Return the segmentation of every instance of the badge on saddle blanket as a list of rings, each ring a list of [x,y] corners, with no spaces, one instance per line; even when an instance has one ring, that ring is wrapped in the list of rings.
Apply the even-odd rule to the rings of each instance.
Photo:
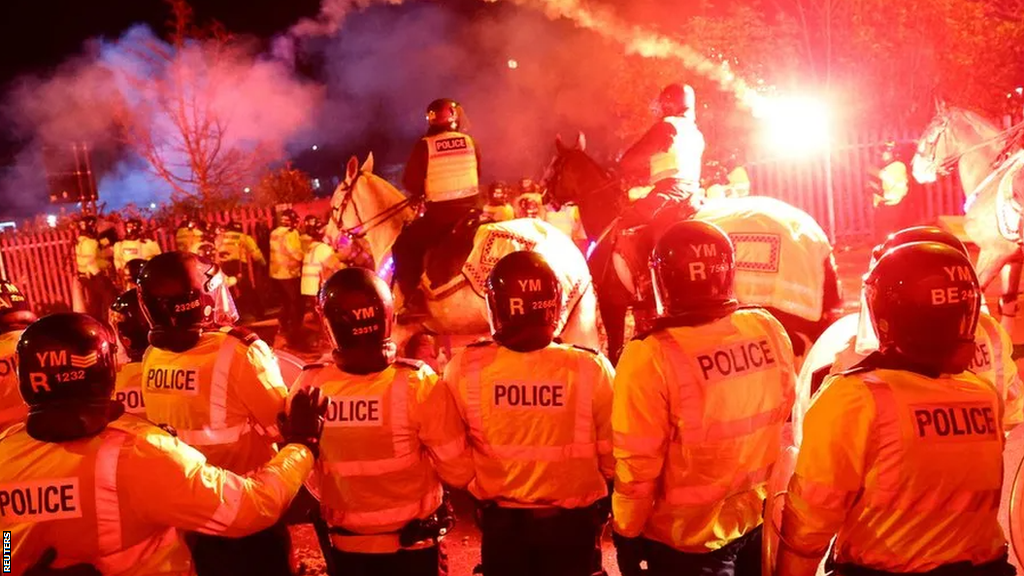
[[[503,256],[516,251],[535,251],[544,256],[561,282],[566,305],[559,323],[564,325],[569,313],[575,306],[591,281],[590,273],[585,258],[573,241],[556,227],[542,220],[525,218],[503,222],[487,224],[480,227],[474,239],[474,248],[463,267],[463,274],[475,292],[483,299],[485,292],[487,279],[492,269]]]

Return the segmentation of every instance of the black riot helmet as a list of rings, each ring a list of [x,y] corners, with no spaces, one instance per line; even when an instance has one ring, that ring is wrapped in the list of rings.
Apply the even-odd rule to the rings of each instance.
[[[242,233],[243,231],[243,227],[241,223],[236,221],[232,219],[226,224],[225,229],[226,231]]]
[[[95,435],[124,411],[121,405],[111,400],[116,378],[115,339],[107,327],[88,315],[76,313],[59,313],[46,316],[29,326],[21,336],[17,349],[20,394],[28,406],[27,431],[32,437],[40,441],[57,442]]]
[[[129,240],[137,240],[141,238],[143,229],[143,224],[141,220],[133,217],[125,222],[125,238]]]
[[[92,215],[85,215],[77,222],[79,235],[90,237],[95,237],[97,234],[97,218]]]
[[[119,342],[132,362],[140,362],[148,346],[149,325],[140,307],[137,290],[133,288],[121,294],[110,307],[109,316],[110,324],[114,329]]]
[[[203,330],[220,325],[228,325],[238,320],[238,314],[218,267],[209,260],[187,252],[174,251],[157,255],[145,265],[139,279],[139,300],[144,314],[151,327],[149,342],[158,348],[181,352],[194,346]]]
[[[440,98],[431,102],[427,109],[426,116],[429,127],[457,131],[461,129],[464,123],[463,120],[464,113],[460,104],[453,100],[448,98]]]
[[[297,212],[294,210],[289,208],[282,211],[278,216],[279,226],[291,229],[295,229],[299,223],[299,218]]]
[[[900,230],[889,235],[883,243],[875,246],[872,252],[871,268],[884,253],[895,247],[916,242],[936,242],[947,245],[957,250],[965,256],[969,257],[969,253],[966,247],[955,235],[936,226],[917,226]]]
[[[30,307],[27,298],[14,284],[6,280],[0,280],[0,333],[4,333],[23,329],[38,319]]]
[[[689,111],[693,111],[695,107],[695,93],[693,88],[687,84],[670,84],[663,89],[658,98],[658,103],[662,116],[666,117],[673,116],[681,116]]]
[[[865,299],[879,342],[879,351],[885,354],[894,354],[908,363],[907,369],[922,369],[926,372],[957,373],[969,368],[975,349],[975,332],[979,318],[981,297],[978,281],[971,262],[965,255],[945,244],[934,242],[917,242],[896,247],[884,253],[865,279]]]
[[[350,267],[338,271],[325,281],[318,296],[317,306],[326,332],[333,349],[336,363],[344,371],[357,374],[375,373],[385,369],[395,361],[397,348],[391,339],[391,332],[394,319],[393,297],[386,283],[371,270],[357,267]]]
[[[323,236],[323,223],[318,216],[310,214],[305,217],[303,221],[303,232],[307,235],[316,240],[320,240]]]
[[[734,248],[728,236],[721,228],[706,222],[690,220],[673,224],[657,242],[650,260],[650,268],[658,316],[665,320],[674,319],[684,325],[696,325],[722,317],[736,310],[739,306],[734,294],[735,260]]]
[[[141,258],[135,258],[126,263],[126,274],[128,282],[133,286],[137,286],[139,277],[147,261]]]
[[[499,260],[488,277],[485,296],[488,307],[491,330],[495,342],[516,351],[525,352],[543,348],[550,344],[558,332],[564,306],[561,283],[545,258],[537,252],[518,251],[508,254]]]

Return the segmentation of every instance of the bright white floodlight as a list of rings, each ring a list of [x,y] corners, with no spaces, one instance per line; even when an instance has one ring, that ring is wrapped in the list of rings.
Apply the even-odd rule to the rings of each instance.
[[[806,97],[784,97],[765,98],[755,110],[754,115],[762,121],[764,142],[770,151],[783,156],[809,155],[823,150],[829,145],[830,133],[829,129],[830,117],[828,107],[821,101]]]

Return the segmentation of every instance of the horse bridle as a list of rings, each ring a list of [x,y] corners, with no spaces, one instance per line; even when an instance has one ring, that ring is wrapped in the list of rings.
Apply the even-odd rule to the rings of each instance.
[[[549,191],[555,190],[564,169],[564,165],[567,160],[567,153],[559,153],[548,168],[548,176],[542,180],[545,188]],[[608,182],[589,191],[585,195],[588,196],[602,192],[619,184],[615,177],[609,177]],[[572,199],[578,201],[582,194],[578,194]],[[561,198],[553,198],[557,201],[562,202]],[[608,175],[607,171],[604,172]]]
[[[351,205],[359,224],[350,228],[344,228],[338,226],[339,232],[351,238],[359,238],[364,236],[370,231],[395,216],[408,206],[413,203],[413,199],[407,198],[387,208],[365,221],[361,215],[358,206],[353,200],[355,185],[363,175],[361,170],[343,190],[343,198],[340,206],[332,209],[332,216],[337,224],[342,224],[345,211]]]
[[[926,154],[931,158],[932,162],[937,164],[936,173],[942,176],[947,176],[956,168],[960,160],[966,155],[995,143],[1011,141],[1017,137],[1024,128],[1019,124],[1001,132],[960,152],[949,157],[939,164],[937,160],[937,149],[940,138],[950,138],[947,133],[951,119],[948,111],[941,115],[941,120],[931,132],[935,135],[924,142],[925,146],[918,149],[919,154]],[[994,161],[993,169],[998,166],[1002,153]],[[968,117],[968,122],[974,123]]]

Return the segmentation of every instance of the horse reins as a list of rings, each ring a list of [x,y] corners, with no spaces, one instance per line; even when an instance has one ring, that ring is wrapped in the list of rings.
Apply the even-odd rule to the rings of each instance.
[[[339,228],[339,231],[351,237],[365,236],[368,232],[381,225],[413,203],[412,198],[407,198],[383,210],[379,213],[364,221],[357,206],[353,200],[355,184],[362,175],[360,172],[345,189],[341,205],[338,209],[338,219],[342,220],[346,209],[351,204],[359,224],[350,228]]]

